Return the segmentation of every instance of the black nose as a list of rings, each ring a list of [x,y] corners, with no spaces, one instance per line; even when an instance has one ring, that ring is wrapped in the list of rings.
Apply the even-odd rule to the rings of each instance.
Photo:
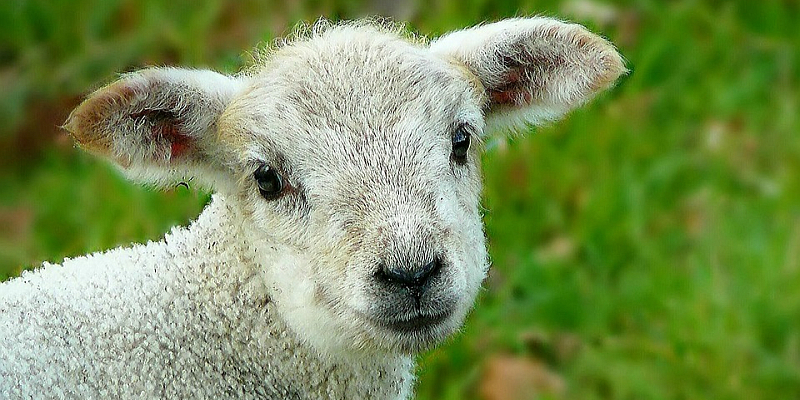
[[[435,259],[423,265],[416,268],[387,267],[384,263],[378,273],[378,277],[381,279],[391,283],[412,287],[420,287],[424,285],[434,276],[438,273],[442,266],[442,261],[438,258]]]

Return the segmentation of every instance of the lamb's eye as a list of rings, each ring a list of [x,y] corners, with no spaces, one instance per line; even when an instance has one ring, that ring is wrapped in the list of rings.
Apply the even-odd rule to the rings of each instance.
[[[470,134],[464,125],[460,125],[454,132],[452,136],[452,156],[455,161],[462,164],[465,163],[470,144]]]
[[[282,193],[285,186],[282,176],[273,168],[263,163],[254,173],[253,176],[257,183],[260,194],[267,200],[273,200],[279,197]]]

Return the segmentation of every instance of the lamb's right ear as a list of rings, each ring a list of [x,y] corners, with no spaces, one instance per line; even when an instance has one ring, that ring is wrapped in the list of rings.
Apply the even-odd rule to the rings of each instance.
[[[233,97],[242,87],[240,80],[207,70],[191,70],[175,68],[151,68],[125,75],[119,80],[94,92],[72,112],[64,126],[83,148],[110,159],[120,166],[132,178],[158,184],[172,184],[194,178],[203,185],[217,187],[232,180],[226,169],[224,151],[218,139],[217,120]]]
[[[535,17],[510,19],[450,33],[432,42],[431,51],[464,68],[485,91],[487,128],[521,128],[528,124],[538,124],[557,119],[613,84],[626,70],[622,59],[612,44],[581,26],[547,18]]]

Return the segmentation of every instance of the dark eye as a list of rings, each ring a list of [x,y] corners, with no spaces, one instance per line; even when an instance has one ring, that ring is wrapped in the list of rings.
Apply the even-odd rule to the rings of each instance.
[[[464,125],[460,125],[454,132],[452,136],[452,156],[455,161],[459,163],[465,163],[470,144],[470,134]]]
[[[263,163],[254,173],[253,176],[257,183],[260,194],[267,200],[273,200],[279,197],[283,191],[285,185],[282,176],[273,168]]]

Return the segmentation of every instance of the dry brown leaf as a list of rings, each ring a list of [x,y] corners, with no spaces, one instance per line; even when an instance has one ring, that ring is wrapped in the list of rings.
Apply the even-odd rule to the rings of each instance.
[[[496,355],[488,359],[485,366],[479,389],[481,398],[485,400],[532,400],[545,395],[553,397],[562,397],[565,391],[565,383],[562,377],[550,370],[544,363],[524,357],[505,355]]]

